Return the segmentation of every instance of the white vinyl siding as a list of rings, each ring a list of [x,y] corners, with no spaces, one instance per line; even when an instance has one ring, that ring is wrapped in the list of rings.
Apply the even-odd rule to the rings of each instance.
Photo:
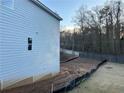
[[[0,0],[0,5],[10,8],[10,9],[14,9],[14,0]]]
[[[2,79],[3,83],[3,87],[7,87],[8,86],[19,80],[33,76],[41,75],[43,76],[50,73],[55,73],[59,72],[60,68],[59,65],[59,21],[38,7],[28,0],[15,0],[15,9],[13,10],[4,7],[0,7],[0,56],[0,65],[2,70],[0,74],[0,79]],[[28,47],[28,40],[27,42],[28,37],[32,38],[33,42],[32,43],[32,51],[29,51],[27,47]]]

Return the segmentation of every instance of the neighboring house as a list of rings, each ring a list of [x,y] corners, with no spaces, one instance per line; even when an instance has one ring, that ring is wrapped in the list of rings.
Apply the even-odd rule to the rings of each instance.
[[[62,19],[59,15],[55,13],[39,1],[37,0],[0,0],[0,86],[2,90],[5,89],[21,86],[27,84],[32,83],[44,77],[51,77],[51,76],[56,74],[60,71],[59,50],[60,42],[59,44],[60,39],[59,34],[60,34],[59,30],[60,26],[60,22]]]

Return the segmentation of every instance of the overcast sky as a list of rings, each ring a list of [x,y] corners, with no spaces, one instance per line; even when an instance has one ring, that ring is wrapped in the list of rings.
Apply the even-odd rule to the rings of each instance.
[[[62,20],[61,25],[66,26],[73,26],[73,23],[70,21],[72,21],[72,17],[76,16],[75,15],[75,11],[78,10],[81,5],[85,5],[89,8],[93,7],[97,5],[100,5],[105,4],[103,3],[107,1],[105,0],[41,0],[42,2],[43,3],[47,6],[54,11],[55,11],[63,18],[63,22]]]

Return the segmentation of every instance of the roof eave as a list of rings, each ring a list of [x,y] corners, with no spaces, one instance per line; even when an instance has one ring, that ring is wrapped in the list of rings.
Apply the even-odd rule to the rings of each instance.
[[[30,0],[37,5],[37,6],[41,8],[48,13],[58,20],[60,21],[63,20],[61,17],[50,9],[38,0]]]

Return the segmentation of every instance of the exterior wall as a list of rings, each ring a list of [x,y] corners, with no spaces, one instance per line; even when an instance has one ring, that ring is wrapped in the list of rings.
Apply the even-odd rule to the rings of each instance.
[[[59,21],[34,4],[29,0],[15,0],[14,3],[14,9],[10,9],[4,6],[0,5],[0,65],[1,69],[0,74],[0,79],[2,83],[2,89],[10,86],[16,83],[25,79],[33,76],[35,81],[41,77],[46,75],[49,74],[54,74],[58,73],[60,69],[59,56]],[[28,51],[28,37],[32,37],[32,48],[34,48],[30,51]],[[38,78],[35,77],[39,76],[38,77]]]

